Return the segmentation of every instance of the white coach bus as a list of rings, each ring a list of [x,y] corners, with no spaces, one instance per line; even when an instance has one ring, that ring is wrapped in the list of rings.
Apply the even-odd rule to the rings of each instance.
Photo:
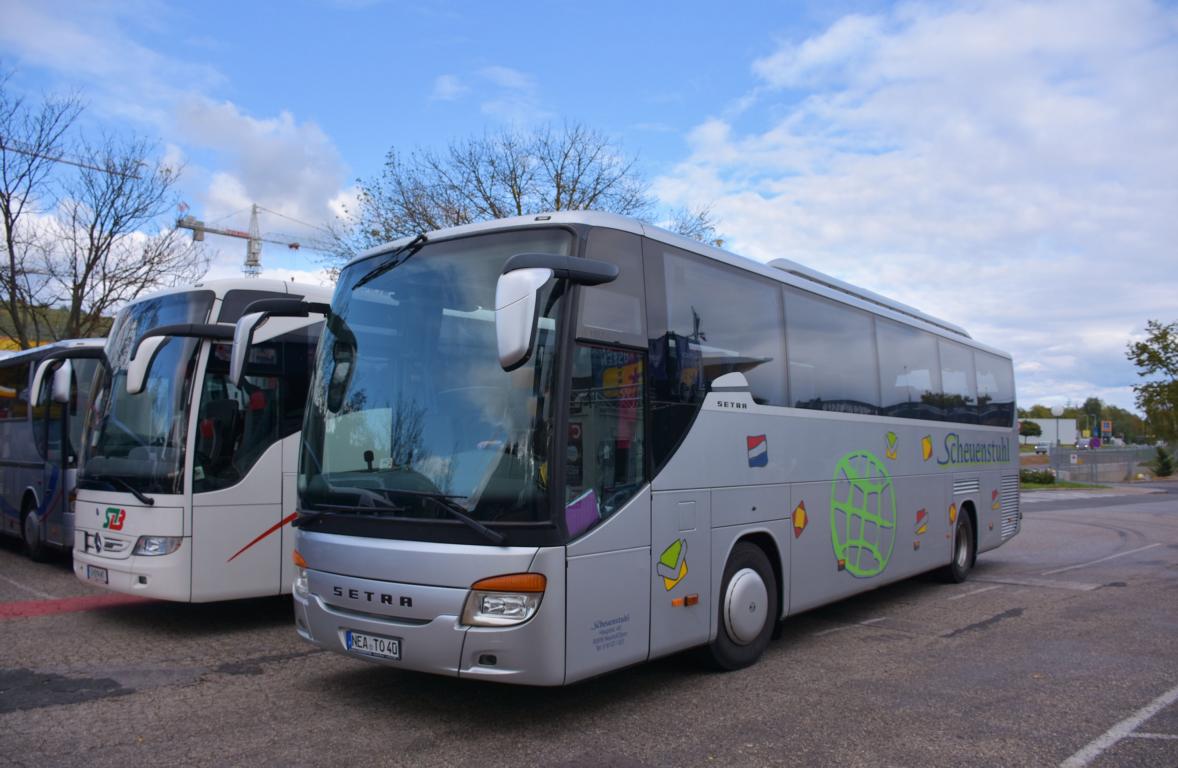
[[[73,517],[70,505],[77,469],[83,414],[89,402],[89,390],[94,371],[102,357],[102,338],[61,341],[11,355],[0,361],[0,531],[22,538],[25,551],[34,561],[44,559],[50,548],[68,550],[73,544]],[[61,373],[45,377],[40,365]],[[71,366],[60,361],[66,356],[77,358]]]
[[[249,304],[277,299],[327,300],[329,289],[271,280],[239,279],[201,282],[192,287],[157,293],[129,304],[118,313],[105,348],[110,367],[99,373],[87,422],[75,509],[74,571],[80,579],[120,592],[179,601],[212,601],[289,592],[294,575],[291,557],[297,446],[304,413],[311,361],[323,326],[322,317],[286,318],[268,327],[249,356],[241,383],[231,386],[228,377],[233,324]]]
[[[297,631],[318,646],[403,668],[487,680],[556,686],[695,646],[708,646],[718,666],[732,670],[755,662],[784,617],[927,571],[941,569],[952,581],[965,579],[978,553],[998,547],[1020,530],[1012,360],[949,323],[787,261],[753,262],[623,217],[568,211],[442,230],[363,254],[341,272],[316,361],[300,458],[294,599]],[[238,341],[259,324],[256,315],[238,324]]]

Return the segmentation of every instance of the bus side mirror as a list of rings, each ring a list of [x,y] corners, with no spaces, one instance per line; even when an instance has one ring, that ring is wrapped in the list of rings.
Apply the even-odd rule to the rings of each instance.
[[[68,405],[70,401],[71,389],[73,374],[71,362],[67,359],[62,362],[55,372],[52,381],[52,387],[51,396],[53,401],[60,404]]]
[[[50,360],[42,360],[35,370],[30,393],[30,406],[36,409],[40,404],[40,395],[45,375],[54,361]]]
[[[554,276],[552,270],[543,268],[523,268],[502,274],[497,281],[495,305],[495,320],[498,357],[502,368],[507,372],[524,364],[532,355],[538,324],[538,290]]]
[[[509,371],[521,366],[531,357],[538,327],[539,309],[537,305],[538,290],[554,276],[581,285],[597,285],[615,280],[620,272],[617,265],[596,260],[544,253],[524,253],[512,256],[506,262],[497,283],[495,304],[496,334],[499,360],[503,369]]]
[[[330,305],[325,303],[292,298],[274,298],[257,300],[246,306],[241,316],[236,323],[232,335],[233,341],[230,362],[230,383],[239,387],[244,374],[245,365],[256,330],[270,317],[308,317],[313,314],[328,316],[330,312]]]
[[[127,367],[126,390],[129,395],[136,395],[141,393],[145,387],[147,375],[154,360],[160,349],[169,340],[166,335],[144,337],[139,342]]]
[[[234,386],[239,387],[243,377],[245,365],[249,352],[249,348],[252,344],[255,331],[268,319],[269,315],[263,312],[253,312],[241,316],[235,325],[230,364],[230,381]]]

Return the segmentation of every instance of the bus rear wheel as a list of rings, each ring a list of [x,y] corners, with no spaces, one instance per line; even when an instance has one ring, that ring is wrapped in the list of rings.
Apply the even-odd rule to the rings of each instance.
[[[953,554],[950,564],[940,571],[941,580],[951,583],[961,583],[967,580],[975,559],[974,538],[974,530],[971,516],[963,509],[959,515],[955,531]]]
[[[724,670],[734,670],[750,666],[758,660],[770,642],[776,622],[779,601],[777,585],[771,565],[763,550],[750,542],[741,541],[736,544],[727,560],[720,592],[718,629],[716,637],[709,646],[710,656],[715,665]]]
[[[32,560],[36,562],[44,562],[47,557],[47,549],[41,534],[41,522],[36,512],[34,503],[27,499],[22,506],[22,537],[25,553]]]

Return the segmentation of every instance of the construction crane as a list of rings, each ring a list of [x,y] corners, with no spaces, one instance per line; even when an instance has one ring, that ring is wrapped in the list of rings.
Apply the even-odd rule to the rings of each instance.
[[[261,273],[261,251],[263,242],[286,246],[292,250],[300,250],[301,243],[261,236],[258,218],[259,205],[253,204],[248,232],[234,229],[212,227],[190,215],[183,216],[177,220],[176,227],[193,230],[193,241],[203,241],[205,233],[210,233],[247,240],[247,248],[243,271],[247,277],[259,277]]]

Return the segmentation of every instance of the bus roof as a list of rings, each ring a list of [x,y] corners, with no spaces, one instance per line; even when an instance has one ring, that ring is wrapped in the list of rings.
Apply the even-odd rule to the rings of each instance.
[[[35,360],[39,359],[49,352],[61,349],[67,349],[91,347],[101,348],[106,342],[106,338],[85,338],[81,339],[73,339],[61,340],[25,350],[17,351],[0,358],[0,365],[18,363],[23,360]]]
[[[949,337],[1008,359],[1009,354],[976,341],[960,326],[874,292],[851,284],[788,259],[778,258],[766,264],[626,216],[596,211],[556,211],[469,224],[425,233],[431,241],[447,239],[500,230],[566,224],[604,227],[628,232],[674,246],[735,267],[760,274],[771,279],[908,324],[917,325],[940,335]],[[348,264],[369,259],[409,243],[413,237],[405,237],[387,244],[368,249],[350,260]]]

